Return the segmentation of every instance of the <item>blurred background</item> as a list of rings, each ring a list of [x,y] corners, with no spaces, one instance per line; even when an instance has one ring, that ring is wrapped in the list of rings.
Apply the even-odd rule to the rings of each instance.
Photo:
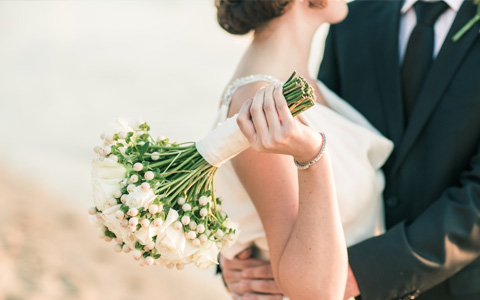
[[[225,32],[217,25],[214,0],[144,0],[22,1],[1,0],[0,9],[0,299],[147,299],[230,299],[213,268],[203,271],[191,267],[181,271],[168,270],[157,267],[143,268],[127,255],[114,253],[113,245],[97,238],[96,229],[87,221],[87,208],[92,206],[90,178],[92,147],[100,142],[99,136],[108,122],[120,116],[131,117],[141,116],[151,125],[153,134],[165,136],[178,141],[194,141],[202,138],[212,126],[223,89],[228,83],[243,52],[250,42],[251,36],[235,37]],[[315,76],[321,56],[326,29],[321,27],[312,46],[311,75]]]

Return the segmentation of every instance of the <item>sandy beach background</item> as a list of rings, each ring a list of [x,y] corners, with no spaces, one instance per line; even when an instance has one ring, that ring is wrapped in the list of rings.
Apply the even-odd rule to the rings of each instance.
[[[87,222],[87,209],[92,205],[90,181],[90,163],[93,146],[99,142],[99,135],[109,121],[120,116],[142,116],[151,126],[154,134],[166,136],[179,141],[189,141],[201,139],[212,126],[222,91],[251,37],[234,37],[222,31],[216,23],[214,0],[102,1],[3,1],[0,7],[0,299],[199,299],[212,300],[229,298],[219,278],[215,277],[213,268],[206,271],[189,268],[179,271],[140,267],[127,255],[113,252],[113,245],[97,238],[96,229]],[[324,27],[312,47],[311,73],[315,75],[322,50]]]

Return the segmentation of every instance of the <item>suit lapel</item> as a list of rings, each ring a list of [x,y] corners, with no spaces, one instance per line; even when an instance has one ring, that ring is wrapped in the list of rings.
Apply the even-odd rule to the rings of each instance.
[[[478,38],[480,26],[478,23],[472,28],[456,43],[452,42],[452,36],[476,14],[476,6],[470,1],[465,1],[460,9],[443,45],[426,78],[408,125],[405,135],[397,149],[398,151],[393,166],[391,175],[393,176],[401,165],[403,160],[406,156],[421,132],[452,79],[460,64],[475,40]]]
[[[385,1],[385,10],[378,11],[377,22],[371,32],[374,33],[374,41],[371,43],[372,47],[372,53],[375,53],[374,59],[376,72],[382,99],[382,107],[386,118],[388,137],[397,145],[402,137],[404,127],[403,106],[401,88],[401,82],[399,68],[399,53],[398,38],[400,15],[400,11],[403,1]]]

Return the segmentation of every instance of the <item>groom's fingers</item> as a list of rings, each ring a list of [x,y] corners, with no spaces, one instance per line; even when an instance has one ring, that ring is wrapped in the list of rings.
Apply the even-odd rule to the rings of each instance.
[[[243,278],[247,278],[268,279],[273,279],[273,274],[270,263],[266,265],[262,265],[244,268],[241,274]]]
[[[229,287],[232,292],[240,294],[254,293],[273,294],[280,295],[281,293],[276,284],[273,280],[249,279],[242,279],[241,281],[232,283]]]

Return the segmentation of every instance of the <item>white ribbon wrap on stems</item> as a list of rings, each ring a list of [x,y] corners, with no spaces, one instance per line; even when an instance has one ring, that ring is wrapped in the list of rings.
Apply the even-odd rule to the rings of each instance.
[[[229,118],[223,123],[218,126],[203,139],[196,143],[196,147],[198,151],[207,162],[213,166],[218,167],[241,152],[249,148],[250,145],[247,139],[243,134],[237,124],[237,113],[233,117]]]

